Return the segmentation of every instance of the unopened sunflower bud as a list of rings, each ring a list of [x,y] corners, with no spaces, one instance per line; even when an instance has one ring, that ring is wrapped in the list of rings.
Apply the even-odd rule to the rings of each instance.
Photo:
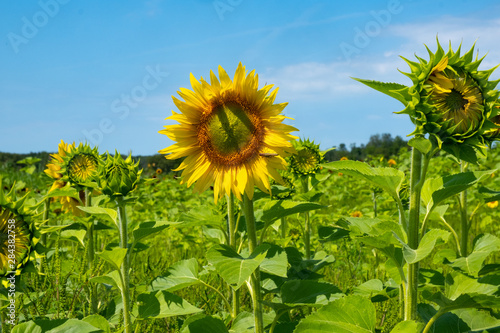
[[[297,175],[311,175],[317,173],[320,169],[320,163],[323,161],[324,157],[318,145],[308,139],[304,140],[301,139],[297,141],[294,141],[294,145],[296,152],[291,155],[289,161],[289,168],[291,173]]]
[[[118,152],[115,152],[115,156],[113,157],[108,154],[106,160],[100,169],[100,173],[99,184],[103,193],[109,196],[125,196],[127,195],[136,188],[141,176],[142,170],[139,170],[139,161],[135,164],[130,155],[124,160]]]

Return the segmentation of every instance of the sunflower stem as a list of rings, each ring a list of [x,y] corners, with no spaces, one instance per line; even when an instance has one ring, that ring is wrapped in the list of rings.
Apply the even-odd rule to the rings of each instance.
[[[286,217],[282,217],[281,220],[281,235],[283,239],[285,239],[287,235],[287,224]]]
[[[305,254],[306,260],[310,260],[311,259],[310,238],[311,234],[310,229],[310,217],[309,212],[305,212],[304,236],[304,240]],[[306,193],[309,191],[309,178],[307,177],[302,179],[303,192]]]
[[[468,236],[469,226],[467,214],[467,190],[465,190],[460,193],[459,198],[459,205],[461,221],[461,240],[460,244],[461,254],[463,257],[467,257],[468,246],[468,242],[469,234]],[[468,164],[463,161],[460,163],[461,172],[466,172]]]
[[[260,274],[260,269],[257,267],[250,279],[250,288],[249,288],[253,303],[254,316],[255,322],[255,333],[264,333],[262,308],[261,297]],[[245,194],[243,199],[243,206],[246,223],[249,245],[249,252],[253,253],[257,246],[257,241],[255,221],[253,203],[253,201]]]
[[[419,231],[420,197],[423,180],[422,179],[422,153],[413,147],[411,160],[410,191],[409,223],[407,232],[408,240],[408,246],[412,249],[417,249],[419,242]],[[408,263],[407,280],[408,278],[405,294],[405,305],[404,320],[415,320],[417,316],[418,279],[418,263],[412,264]]]
[[[132,332],[132,328],[130,312],[130,303],[129,280],[129,253],[127,253],[124,259],[120,268],[120,273],[122,278],[123,286],[121,290],[121,293],[123,305],[124,332],[128,333]],[[127,224],[128,224],[126,216],[125,203],[122,196],[118,196],[116,199],[117,208],[119,225],[119,246],[124,249],[128,249],[128,243]]]
[[[88,224],[87,230],[87,244],[88,242],[87,251],[87,258],[89,270],[91,275],[94,268],[95,253],[94,238],[94,225],[93,221]],[[91,294],[90,296],[91,306],[91,310],[93,314],[97,313],[98,309],[97,304],[98,304],[97,299],[97,284],[91,284],[90,289]],[[85,207],[91,207],[91,196],[90,189],[85,188]]]
[[[229,245],[232,249],[236,250],[236,223],[234,211],[234,194],[231,192],[230,196],[226,196],[227,201],[228,215],[228,225],[229,241]],[[232,317],[233,319],[239,314],[240,310],[239,294],[239,290],[235,290],[230,287],[231,291],[232,301],[231,308],[232,306]]]
[[[43,216],[42,218],[44,222],[48,220],[49,218],[50,202],[50,198],[47,198],[44,202],[44,209]],[[45,273],[45,268],[46,256],[41,257],[40,268],[40,273]],[[41,244],[45,247],[47,247],[47,234],[43,233],[40,238],[40,240]]]

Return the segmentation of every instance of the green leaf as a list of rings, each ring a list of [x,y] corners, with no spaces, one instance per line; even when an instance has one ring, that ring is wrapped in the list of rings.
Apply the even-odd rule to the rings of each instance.
[[[262,221],[269,223],[274,221],[280,218],[293,214],[314,210],[324,208],[328,206],[326,206],[312,202],[297,202],[289,200],[270,200],[264,207],[264,212],[262,216]]]
[[[110,218],[115,224],[117,227],[117,211],[113,209],[98,207],[91,207],[77,206],[79,209],[89,214],[94,215],[103,215]]]
[[[349,235],[349,231],[339,227],[331,226],[319,226],[318,229],[318,233],[319,241],[322,242],[336,241],[345,237]]]
[[[127,249],[126,249],[118,247],[111,250],[107,250],[100,253],[98,253],[98,256],[106,261],[112,265],[114,269],[119,270],[127,253]]]
[[[487,311],[471,308],[461,309],[453,310],[439,317],[435,323],[431,327],[430,332],[449,333],[481,332],[485,330],[496,328],[500,326],[500,320],[491,316]],[[418,310],[423,320],[428,321],[431,317],[437,313],[437,310],[433,308],[430,304],[419,304]]]
[[[137,242],[144,238],[161,231],[171,226],[171,225],[178,224],[178,222],[158,221],[147,221],[149,222],[144,222],[138,225],[133,231],[134,242]]]
[[[291,280],[285,282],[281,287],[281,295],[282,303],[289,306],[308,305],[312,306],[321,305],[325,305],[329,302],[343,296],[342,291],[334,285],[326,282],[320,282],[312,280]]]
[[[441,241],[447,242],[451,232],[439,229],[430,229],[422,238],[416,250],[409,247],[406,243],[402,242],[403,248],[403,254],[406,262],[412,264],[420,261],[429,255],[432,251],[437,243]]]
[[[404,321],[399,323],[392,329],[390,333],[416,333],[421,331],[423,327],[423,323],[418,323],[414,321]]]
[[[233,322],[233,323],[229,331],[231,333],[254,333],[254,327],[255,323],[253,314],[248,312],[243,311],[239,313]]]
[[[500,320],[492,316],[486,311],[482,311],[478,309],[468,308],[470,309],[461,309],[450,311],[459,318],[466,323],[470,331],[480,331],[500,327]]]
[[[484,260],[492,253],[500,250],[500,239],[490,234],[485,234],[478,239],[475,243],[474,248],[472,252],[469,256],[456,259],[451,265],[452,267],[460,269],[470,275],[477,276],[482,267]]]
[[[99,315],[91,315],[82,319],[83,322],[86,322],[101,330],[106,333],[110,333],[110,327],[109,323],[107,319]]]
[[[485,283],[480,283],[479,280],[474,279],[467,276],[458,272],[452,272],[447,275],[445,289],[445,296],[452,300],[457,300],[460,296],[469,294],[486,295],[492,295],[498,291],[498,285],[494,285]]]
[[[347,160],[344,161],[337,161],[323,164],[323,167],[330,170],[340,171],[346,174],[362,178],[368,181],[373,185],[380,187],[386,191],[397,201],[399,191],[405,177],[403,172],[394,168],[374,168],[363,162]]]
[[[447,275],[445,282],[445,293],[438,292],[433,294],[425,291],[422,294],[424,298],[441,306],[441,311],[445,312],[458,309],[467,308],[500,308],[500,297],[496,296],[498,289],[498,281],[493,281],[493,284],[479,282],[484,279],[479,280],[469,277],[456,271],[453,271]],[[483,282],[489,282],[487,280]]]
[[[156,278],[152,283],[151,288],[152,291],[164,290],[173,291],[177,290],[182,289],[189,286],[201,283],[200,279],[198,277],[198,263],[196,258],[192,258],[190,259],[184,260],[177,262],[171,266],[168,270],[166,275],[161,277]]]
[[[375,333],[375,327],[376,315],[374,306],[368,299],[355,295],[352,295],[336,300],[324,306],[314,313],[303,319],[298,325],[293,333],[322,333],[326,332],[345,333]]]
[[[241,286],[251,275],[264,260],[266,256],[269,245],[260,245],[248,258],[244,258],[234,251],[231,247],[224,245],[216,245],[207,252],[207,261],[214,266],[218,274],[231,286],[236,290],[240,288]]]
[[[72,188],[68,182],[64,187],[60,188],[57,188],[47,193],[44,197],[44,199],[55,197],[70,197],[75,199],[81,202],[80,199],[79,193],[73,187]]]
[[[243,311],[238,314],[236,318],[235,318],[229,331],[231,333],[253,333],[255,332],[254,328],[255,322],[253,314],[248,312]],[[272,323],[274,318],[273,314],[268,313],[264,313],[263,316],[264,327],[266,327]],[[279,332],[275,330],[276,333]]]
[[[260,265],[261,272],[263,272],[282,277],[287,278],[288,262],[287,255],[285,250],[277,245],[265,243],[264,246],[269,245],[269,249],[267,251],[266,257]]]
[[[353,290],[353,294],[362,296],[366,298],[370,298],[376,295],[381,293],[384,289],[384,286],[381,280],[377,279],[371,279],[354,288]]]
[[[353,78],[353,79],[366,85],[371,88],[383,93],[391,97],[396,99],[406,106],[408,103],[410,98],[407,91],[408,87],[401,84],[388,82],[382,82],[378,81]]]
[[[181,223],[176,226],[179,228],[186,227],[203,226],[201,225],[221,226],[225,225],[225,217],[219,214],[215,214],[211,209],[195,209],[181,215]]]
[[[155,318],[163,318],[197,313],[202,311],[202,310],[192,305],[180,297],[165,291],[156,291],[158,292],[143,293],[138,296],[138,300],[139,304],[138,309],[138,319]]]
[[[20,324],[16,325],[12,328],[11,333],[43,333],[41,327],[38,325],[33,321],[27,321],[29,322],[24,322]]]
[[[431,141],[423,137],[413,137],[408,141],[408,145],[417,149],[424,155],[430,152],[432,148],[432,144]]]
[[[87,231],[82,229],[78,230],[72,229],[61,230],[60,237],[62,238],[69,239],[73,241],[78,242],[83,246],[85,246],[84,240],[87,233]]]
[[[226,326],[222,320],[208,315],[203,314],[199,314],[190,317],[185,321],[179,333],[228,333]]]
[[[90,278],[90,282],[97,283],[101,283],[110,285],[120,290],[121,290],[123,286],[119,270],[115,270],[103,276],[99,276]]]
[[[97,333],[106,332],[89,323],[81,320],[75,319],[57,319],[55,320],[39,320],[26,322],[15,326],[11,332],[14,333]]]
[[[496,191],[489,189],[485,187],[480,187],[478,190],[478,191],[482,196],[484,200],[485,203],[495,201],[499,201],[500,199],[500,191]]]
[[[490,170],[488,171],[477,171],[460,173],[452,175],[436,178],[428,178],[422,187],[421,198],[427,210],[427,215],[444,200],[465,190],[480,181],[490,176],[496,170]]]

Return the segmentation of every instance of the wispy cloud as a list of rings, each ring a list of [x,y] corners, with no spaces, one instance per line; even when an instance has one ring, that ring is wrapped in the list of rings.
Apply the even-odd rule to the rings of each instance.
[[[404,80],[394,66],[394,59],[383,58],[382,60],[377,62],[357,61],[351,61],[350,63],[334,61],[327,63],[312,62],[300,63],[279,68],[269,68],[262,76],[263,82],[271,82],[280,87],[280,94],[285,98],[291,100],[327,100],[333,98],[345,97],[357,94],[368,89],[361,84],[352,79],[352,77],[368,78],[375,77],[381,80],[395,81],[395,79]]]
[[[500,19],[483,19],[467,17],[444,16],[436,20],[425,23],[413,23],[392,25],[388,28],[388,32],[394,36],[403,38],[407,41],[399,47],[400,54],[411,57],[414,53],[416,44],[424,53],[424,44],[428,45],[431,50],[435,49],[434,41],[437,36],[445,48],[451,40],[452,46],[455,50],[461,42],[464,52],[468,51],[475,42],[480,57],[486,54],[488,54],[484,61],[483,66],[488,68],[494,66],[500,62],[500,43],[498,43],[498,33],[500,30]]]
[[[326,63],[316,62],[307,62],[294,64],[281,67],[270,68],[261,75],[264,82],[271,82],[280,87],[280,95],[288,100],[325,100],[350,96],[369,90],[366,87],[351,79],[351,77],[372,78],[382,81],[391,81],[409,85],[409,79],[399,73],[397,67],[404,71],[409,70],[399,55],[412,59],[415,53],[425,58],[427,54],[424,44],[428,45],[431,50],[435,50],[436,46],[434,41],[437,35],[441,43],[446,49],[450,39],[455,50],[462,41],[462,54],[467,51],[476,42],[476,48],[479,52],[479,56],[487,55],[480,68],[484,69],[496,66],[500,61],[500,44],[497,37],[500,26],[500,19],[486,20],[447,16],[438,20],[426,23],[415,23],[392,25],[388,28],[388,33],[396,37],[403,37],[403,42],[399,46],[385,51],[381,54],[373,54],[357,58],[349,62],[341,61],[334,61]],[[500,71],[493,73],[492,78],[500,77]]]

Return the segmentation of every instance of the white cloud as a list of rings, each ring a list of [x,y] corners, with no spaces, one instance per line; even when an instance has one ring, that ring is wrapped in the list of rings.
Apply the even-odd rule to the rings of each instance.
[[[387,26],[387,33],[395,37],[401,37],[405,40],[398,47],[389,49],[380,54],[357,58],[348,62],[344,61],[320,62],[309,62],[299,63],[277,68],[270,68],[261,75],[262,82],[272,83],[279,87],[281,97],[287,100],[328,100],[349,96],[370,90],[361,84],[351,79],[351,77],[370,78],[382,81],[398,82],[404,84],[410,84],[409,79],[398,72],[398,68],[406,72],[408,68],[399,55],[414,61],[414,53],[426,59],[427,55],[424,43],[434,52],[436,48],[436,35],[446,51],[450,40],[454,49],[462,42],[462,54],[469,50],[475,41],[480,57],[487,54],[480,68],[488,69],[500,63],[500,44],[497,37],[500,30],[500,19],[488,20],[447,16],[428,23],[412,23]],[[500,78],[500,70],[492,74],[492,79]]]
[[[424,45],[425,43],[433,52],[436,48],[435,38],[438,37],[443,47],[447,51],[449,42],[452,41],[452,46],[455,50],[461,42],[462,44],[462,54],[470,49],[476,41],[476,50],[480,57],[487,55],[482,64],[481,69],[490,68],[496,65],[500,62],[500,43],[498,43],[498,33],[500,30],[500,19],[490,19],[490,20],[465,17],[444,16],[434,21],[423,24],[421,23],[413,23],[394,25],[388,26],[388,32],[394,36],[404,38],[408,41],[400,46],[399,54],[413,58],[413,54],[416,52],[424,57],[427,55]]]

